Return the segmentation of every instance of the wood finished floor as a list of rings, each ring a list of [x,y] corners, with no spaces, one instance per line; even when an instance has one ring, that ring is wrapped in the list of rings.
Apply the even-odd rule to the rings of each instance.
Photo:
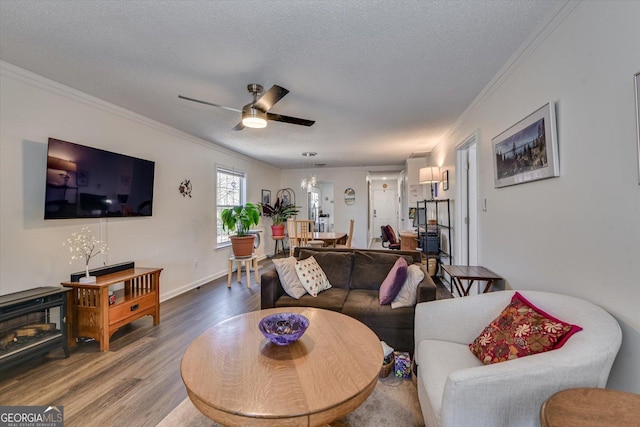
[[[183,353],[192,341],[210,327],[235,315],[260,309],[260,291],[258,285],[253,284],[251,289],[246,288],[246,274],[242,274],[242,283],[238,283],[234,274],[232,287],[228,290],[226,276],[162,303],[161,308],[161,323],[154,328],[151,317],[147,316],[121,328],[111,339],[109,352],[100,353],[98,344],[94,342],[80,344],[71,349],[71,356],[66,360],[61,349],[52,351],[43,359],[37,359],[6,372],[0,372],[0,405],[64,405],[65,426],[155,426],[188,396],[180,376],[180,364]],[[437,299],[452,297],[447,289],[437,281]],[[270,259],[260,262],[260,275],[274,267]]]
[[[231,289],[226,288],[226,276],[162,303],[161,308],[161,323],[154,328],[151,316],[147,316],[122,328],[112,337],[109,352],[100,353],[96,342],[80,344],[72,348],[70,357],[66,360],[61,349],[52,351],[43,359],[36,359],[19,367],[0,373],[0,405],[64,405],[65,426],[155,426],[188,396],[180,376],[180,364],[183,353],[191,342],[209,327],[233,316],[260,308],[260,287],[254,284],[250,290],[246,286],[246,274],[242,275],[243,284],[237,283],[235,273]],[[273,262],[267,260],[260,263],[260,275],[273,267]]]

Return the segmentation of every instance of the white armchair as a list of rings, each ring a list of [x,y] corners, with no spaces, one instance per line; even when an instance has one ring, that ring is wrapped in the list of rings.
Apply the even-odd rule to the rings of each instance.
[[[518,291],[527,299],[542,310],[566,322],[580,326],[584,329],[575,334],[559,349],[491,365],[484,365],[467,347],[492,320],[496,318],[509,303],[515,291],[501,291],[467,297],[421,303],[415,307],[415,361],[417,365],[418,395],[426,426],[456,427],[463,426],[512,427],[540,425],[539,412],[544,401],[559,390],[575,387],[605,387],[611,367],[621,344],[621,330],[616,320],[600,307],[581,299],[552,293],[529,291]]]

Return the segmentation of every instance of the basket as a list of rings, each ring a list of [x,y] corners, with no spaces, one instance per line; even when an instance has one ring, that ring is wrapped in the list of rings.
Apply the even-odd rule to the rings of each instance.
[[[380,379],[381,378],[386,378],[391,372],[394,368],[395,364],[395,360],[392,358],[390,362],[383,364],[379,374]]]

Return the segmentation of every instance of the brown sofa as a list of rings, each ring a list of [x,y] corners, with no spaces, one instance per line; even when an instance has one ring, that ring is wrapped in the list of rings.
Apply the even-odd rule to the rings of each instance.
[[[295,258],[302,259],[314,256],[333,287],[314,297],[307,294],[297,300],[286,294],[281,284],[276,270],[270,270],[261,276],[261,309],[292,306],[316,307],[341,312],[359,320],[372,329],[380,338],[396,350],[414,352],[414,323],[415,307],[405,307],[392,309],[390,305],[380,306],[379,301],[379,288],[399,256],[405,257],[408,264],[419,264],[426,276],[418,287],[418,302],[432,301],[436,299],[436,286],[421,263],[420,252],[377,250],[343,249],[326,248],[296,248],[294,254]]]

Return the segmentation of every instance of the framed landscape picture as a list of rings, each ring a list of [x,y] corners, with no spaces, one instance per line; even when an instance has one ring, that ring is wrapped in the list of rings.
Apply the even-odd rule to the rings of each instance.
[[[555,113],[554,103],[549,102],[511,127],[492,139],[494,163],[494,183],[496,188],[519,184],[527,182],[559,176],[559,168]]]
[[[635,74],[634,79],[636,106],[636,119],[637,143],[638,157],[639,179],[638,183],[640,184],[640,72]]]

